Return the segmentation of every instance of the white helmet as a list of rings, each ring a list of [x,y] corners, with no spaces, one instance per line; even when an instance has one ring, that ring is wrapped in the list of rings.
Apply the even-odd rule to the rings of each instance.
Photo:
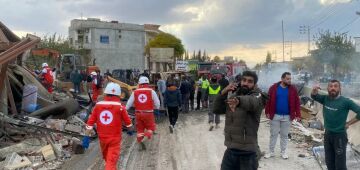
[[[91,71],[91,75],[97,75],[97,73],[93,71],[92,73]]]
[[[121,92],[121,89],[119,85],[115,83],[111,82],[109,82],[106,87],[104,91],[105,94],[116,95],[116,96],[120,96]]]
[[[46,63],[42,63],[42,67],[47,67],[49,65]]]
[[[141,84],[149,84],[149,79],[147,77],[143,76],[142,75],[139,79],[138,83]]]

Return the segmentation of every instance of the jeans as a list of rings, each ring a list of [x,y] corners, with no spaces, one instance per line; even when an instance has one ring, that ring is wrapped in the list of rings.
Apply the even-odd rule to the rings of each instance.
[[[169,119],[170,125],[174,125],[173,126],[176,124],[178,117],[178,107],[176,106],[177,107],[172,107],[168,106],[167,108],[168,108]]]
[[[257,170],[258,166],[258,161],[256,158],[256,152],[248,151],[244,151],[235,149],[231,149],[227,148],[224,154],[223,159],[221,165],[221,170]]]
[[[278,135],[280,132],[280,148],[282,153],[284,153],[286,150],[287,145],[288,141],[288,135],[291,124],[290,118],[289,115],[281,115],[275,114],[274,118],[271,120],[270,125],[270,135],[271,133],[270,140],[270,144],[269,146],[270,152],[274,152],[275,147],[277,140]]]
[[[74,87],[75,93],[81,93],[80,87],[80,83],[73,83]]]
[[[213,101],[211,100],[209,100],[209,107],[210,105],[208,114],[209,118],[208,124],[209,123],[214,123],[214,120],[216,124],[219,124],[220,122],[220,116],[219,114],[215,114],[213,111],[213,106],[212,108],[213,104]]]
[[[326,130],[324,137],[325,160],[325,162],[328,170],[345,170],[347,169],[346,164],[346,148],[348,140],[346,132],[340,133],[335,133],[327,131]]]

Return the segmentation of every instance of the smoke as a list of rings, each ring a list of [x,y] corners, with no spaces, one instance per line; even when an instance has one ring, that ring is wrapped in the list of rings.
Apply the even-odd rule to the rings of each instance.
[[[264,66],[258,73],[259,80],[258,82],[258,86],[262,91],[267,92],[271,85],[280,81],[281,81],[281,75],[285,72],[290,72],[291,74],[292,79],[291,83],[296,85],[305,83],[301,80],[300,81],[300,76],[297,72],[293,72],[291,68],[291,64],[285,63],[272,63],[267,66],[268,67]]]

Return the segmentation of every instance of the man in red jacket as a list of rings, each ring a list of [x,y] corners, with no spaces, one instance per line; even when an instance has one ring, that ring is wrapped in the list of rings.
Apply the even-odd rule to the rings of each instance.
[[[94,124],[96,124],[99,140],[100,145],[102,152],[103,158],[105,161],[105,170],[116,170],[117,161],[119,157],[121,148],[122,126],[123,121],[127,128],[131,128],[132,124],[125,107],[120,103],[120,99],[121,89],[119,85],[111,82],[106,87],[104,93],[107,95],[104,97],[104,101],[99,102],[95,105],[91,115],[87,123],[86,129],[87,129],[86,133],[88,136],[93,128]]]
[[[286,150],[288,139],[288,135],[292,120],[300,120],[301,115],[300,110],[300,102],[296,87],[291,84],[291,73],[286,72],[281,75],[281,81],[272,85],[269,89],[269,99],[266,105],[265,111],[267,118],[271,119],[270,126],[270,132],[271,136],[270,137],[269,152],[263,157],[268,158],[275,156],[274,151],[278,135],[280,132],[280,141],[281,157],[284,159],[288,159],[288,154],[287,156]]]
[[[137,142],[140,144],[141,150],[145,150],[146,148],[144,141],[151,139],[154,131],[155,131],[156,127],[154,115],[154,109],[159,109],[160,105],[159,99],[156,93],[153,89],[149,88],[149,79],[143,76],[139,78],[139,88],[134,91],[131,95],[127,102],[126,108],[127,110],[134,106],[135,108],[136,123],[137,137]]]

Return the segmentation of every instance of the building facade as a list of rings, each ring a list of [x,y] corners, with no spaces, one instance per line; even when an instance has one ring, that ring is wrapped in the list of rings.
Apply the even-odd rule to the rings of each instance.
[[[141,71],[145,69],[145,64],[144,49],[146,42],[144,25],[124,23],[120,23],[117,21],[106,22],[96,18],[89,18],[85,20],[77,19],[72,20],[69,29],[69,40],[71,45],[77,49],[89,49],[91,58],[96,60],[96,65],[100,67],[102,74],[108,69],[111,71],[115,69],[138,69]]]

